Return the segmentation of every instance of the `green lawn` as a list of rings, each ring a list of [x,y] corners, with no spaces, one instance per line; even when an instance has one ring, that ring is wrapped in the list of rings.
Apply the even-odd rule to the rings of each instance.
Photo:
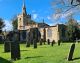
[[[31,46],[30,48],[26,48],[25,45],[26,44],[22,44],[20,45],[21,55],[21,59],[13,62],[14,63],[80,63],[80,44],[76,44],[76,46],[74,54],[73,59],[76,58],[78,58],[72,61],[67,61],[67,58],[71,44],[72,43],[64,43],[62,44],[60,45],[62,46],[58,46],[56,43],[52,48],[50,45],[42,45],[41,47],[39,44],[37,49],[35,49]],[[4,47],[1,43],[0,45],[0,63],[11,63],[10,60],[10,53],[4,53]]]

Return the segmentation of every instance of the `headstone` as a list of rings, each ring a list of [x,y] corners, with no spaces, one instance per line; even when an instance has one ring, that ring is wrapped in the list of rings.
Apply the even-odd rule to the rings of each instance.
[[[31,42],[30,33],[31,32],[27,32],[26,43],[26,47],[30,47]]]
[[[13,33],[13,39],[12,37],[13,41],[11,43],[11,58],[12,60],[16,60],[20,59],[20,47],[19,43],[20,37],[19,32],[15,31]]]
[[[43,39],[40,40],[40,45],[42,45]]]
[[[58,46],[60,46],[61,40],[58,40]]]
[[[5,40],[4,45],[4,52],[10,52],[10,42],[6,42]]]
[[[68,58],[68,61],[71,61],[72,59],[75,47],[75,46],[74,42],[71,46]]]
[[[20,59],[20,47],[18,42],[11,42],[11,59],[14,60]]]
[[[9,32],[6,36],[4,40],[4,52],[10,52],[10,48],[11,42],[10,44],[11,41],[12,36],[11,38],[12,35],[12,32]]]
[[[55,42],[54,39],[51,44],[51,46],[53,46]]]
[[[50,45],[50,40],[48,38],[47,43],[48,41],[48,45]]]
[[[28,34],[28,39],[30,39],[30,42],[34,43],[33,42],[33,41],[35,38],[38,43],[41,37],[41,34],[39,30],[37,29],[39,28],[30,28],[30,30]]]
[[[26,47],[30,47],[30,42],[25,42],[27,43],[26,46]]]
[[[37,42],[34,38],[34,48],[37,48]]]

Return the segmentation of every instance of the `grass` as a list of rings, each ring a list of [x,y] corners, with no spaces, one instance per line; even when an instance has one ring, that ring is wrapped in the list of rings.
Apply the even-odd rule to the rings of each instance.
[[[14,63],[80,63],[80,43],[76,44],[76,48],[75,49],[73,59],[75,60],[71,61],[67,61],[68,54],[70,49],[70,47],[72,43],[62,43],[59,47],[56,43],[53,47],[49,45],[42,45],[41,47],[39,44],[37,49],[32,48],[34,47],[32,45],[30,48],[26,48],[25,45],[26,44],[20,44],[21,55],[21,59],[13,62]],[[0,63],[11,63],[10,60],[10,53],[4,53],[4,45],[2,44],[0,44]],[[74,59],[75,58],[77,59]]]

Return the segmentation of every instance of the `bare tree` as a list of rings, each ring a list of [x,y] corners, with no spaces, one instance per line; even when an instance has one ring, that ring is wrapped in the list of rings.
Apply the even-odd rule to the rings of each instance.
[[[80,0],[54,0],[51,2],[52,8],[54,12],[52,15],[52,18],[57,20],[57,21],[61,19],[66,13],[68,15],[65,17],[68,17],[72,15],[75,15],[73,14],[77,11],[77,13],[80,9],[79,10],[80,7],[79,8],[80,4]],[[77,10],[77,9],[78,9],[78,10]]]

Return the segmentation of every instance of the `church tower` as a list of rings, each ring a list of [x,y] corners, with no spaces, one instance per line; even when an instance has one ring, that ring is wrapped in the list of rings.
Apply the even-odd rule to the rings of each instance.
[[[31,19],[31,15],[27,14],[26,9],[25,0],[23,0],[22,11],[22,13],[17,16],[18,18],[18,30],[26,30],[26,26],[27,26]]]
[[[25,0],[23,0],[23,4],[22,11],[23,14],[26,14],[26,11]]]

